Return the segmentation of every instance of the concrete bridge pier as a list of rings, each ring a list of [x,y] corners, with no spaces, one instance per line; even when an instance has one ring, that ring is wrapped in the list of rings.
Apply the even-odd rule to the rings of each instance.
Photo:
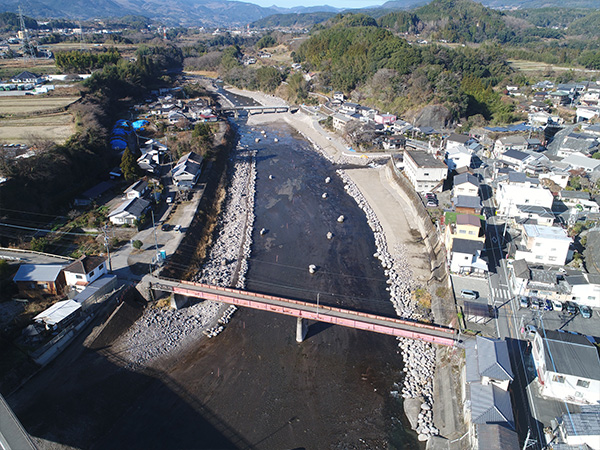
[[[297,318],[296,340],[299,343],[303,342],[306,336],[308,329],[308,323],[307,319],[304,319],[300,317]]]

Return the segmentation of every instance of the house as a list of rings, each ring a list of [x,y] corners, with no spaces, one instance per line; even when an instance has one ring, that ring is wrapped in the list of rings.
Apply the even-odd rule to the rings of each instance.
[[[123,202],[114,210],[108,216],[111,223],[118,225],[133,225],[140,220],[150,205],[150,201],[140,198],[136,198],[134,197]]]
[[[171,172],[174,184],[180,188],[187,189],[191,189],[196,183],[201,173],[203,161],[203,157],[193,152],[191,152],[181,157]]]
[[[498,214],[513,217],[518,214],[518,206],[521,205],[539,206],[551,209],[553,204],[554,198],[551,192],[546,188],[529,185],[517,184],[511,184],[500,181],[496,193],[496,198],[498,206]]]
[[[340,108],[340,113],[350,116],[356,114],[360,105],[359,105],[355,103],[348,102],[344,102]]]
[[[24,71],[19,74],[13,77],[10,81],[16,83],[26,83],[41,84],[44,82],[44,78],[34,73],[28,71]]]
[[[404,149],[406,142],[406,137],[398,135],[394,135],[392,136],[387,136],[383,138],[382,144],[383,148],[387,150],[394,149]]]
[[[590,404],[600,404],[600,361],[597,347],[589,341],[586,336],[565,332],[542,329],[535,334],[532,351],[532,355],[541,389],[542,395],[569,403]]]
[[[512,291],[518,295],[535,298],[542,298],[557,301],[564,302],[571,299],[571,287],[565,280],[564,269],[550,266],[529,265],[523,258],[518,260],[514,260],[508,268],[508,283]]]
[[[534,224],[524,224],[521,238],[521,242],[515,241],[515,248],[514,259],[524,259],[528,262],[538,264],[557,265],[561,266],[565,264],[569,256],[569,250],[573,241],[567,234],[565,230],[559,227],[532,225]]]
[[[463,392],[463,403],[465,410],[465,417],[470,421],[469,432],[472,448],[484,450],[491,449],[516,450],[520,448],[514,426],[514,417],[512,411],[512,405],[508,388],[514,377],[511,366],[506,341],[477,336],[475,340],[470,340],[465,343],[465,382]],[[481,305],[484,309],[489,305]]]
[[[405,166],[404,173],[407,177],[417,192],[423,192],[432,191],[441,186],[447,176],[448,170],[447,166],[441,161],[430,154],[423,151],[413,150],[406,150],[404,153],[404,160]]]
[[[516,223],[532,223],[537,225],[552,226],[555,220],[555,216],[551,209],[539,206],[531,205],[517,205],[517,209],[516,213],[513,217]]]
[[[332,117],[333,121],[333,128],[338,131],[343,132],[345,129],[346,124],[352,120],[354,119],[338,113],[334,113]]]
[[[92,203],[96,199],[108,191],[114,186],[114,182],[110,181],[103,181],[89,189],[84,192],[74,200],[75,206],[86,206]]]
[[[452,199],[455,211],[458,213],[470,214],[479,215],[481,212],[481,201],[479,196],[459,195]]]
[[[454,273],[463,274],[478,274],[482,275],[488,272],[488,263],[481,258],[484,244],[481,240],[476,240],[457,238],[453,238],[450,254],[450,271]]]
[[[117,289],[119,285],[117,275],[106,274],[87,285],[85,289],[75,295],[72,299],[81,305],[84,311],[95,303],[102,299],[103,296]]]
[[[34,321],[45,326],[46,330],[56,330],[63,329],[73,322],[81,313],[81,305],[73,300],[64,300],[56,303],[49,308],[34,317]]]
[[[77,291],[82,291],[86,286],[107,273],[106,258],[101,256],[84,256],[70,264],[64,268],[65,279],[68,286],[73,286]]]
[[[500,160],[505,166],[510,168],[519,172],[523,172],[525,165],[525,161],[529,158],[529,154],[522,151],[514,150],[510,149],[500,155]]]
[[[566,282],[570,287],[570,299],[580,305],[585,305],[595,309],[600,309],[600,275],[597,274],[582,273],[578,274],[568,274],[564,277]]]
[[[13,280],[16,284],[20,293],[24,295],[37,294],[41,293],[44,294],[56,295],[61,294],[66,286],[65,276],[63,272],[64,265],[54,264],[21,264],[16,274],[14,275]]]
[[[472,154],[471,150],[463,145],[451,147],[450,149],[446,149],[445,157],[445,161],[448,166],[448,170],[456,170],[463,167],[471,167]]]
[[[333,95],[333,99],[343,102],[345,98],[343,93],[338,91],[335,91]]]
[[[581,412],[569,412],[557,418],[558,431],[560,439],[571,449],[585,449],[600,450],[600,408],[596,406],[581,405]]]
[[[173,110],[168,113],[167,117],[170,124],[176,124],[181,121],[188,121],[188,118],[181,111],[177,110]]]
[[[596,136],[583,133],[577,133],[571,132],[565,136],[555,154],[562,159],[574,153],[580,153],[585,156],[591,154],[598,148],[599,142]]]
[[[548,97],[551,102],[556,106],[561,106],[568,105],[572,101],[570,93],[562,90],[558,90],[548,93]]]
[[[595,201],[591,200],[589,192],[585,191],[576,191],[560,190],[558,197],[557,202],[562,202],[565,207],[573,212],[584,211],[595,213],[600,212],[600,206]]]
[[[588,121],[596,117],[600,117],[600,107],[596,106],[578,106],[576,109],[576,122]]]
[[[396,115],[390,114],[376,114],[375,113],[374,118],[375,123],[385,125],[391,125],[395,123],[397,119]]]
[[[510,383],[513,381],[514,377],[511,366],[507,343],[505,340],[495,339],[481,336],[477,336],[475,340],[468,340],[465,344],[465,379],[467,383],[493,384],[507,392]]]
[[[469,173],[465,173],[455,176],[454,179],[453,196],[463,195],[470,196],[478,196],[479,194],[480,183],[476,176]]]
[[[540,183],[538,178],[529,177],[526,173],[511,171],[509,171],[505,180],[502,180],[506,183],[510,185],[518,185],[526,187],[530,186],[535,187],[539,186]]]
[[[568,164],[569,170],[573,170],[582,169],[589,173],[599,170],[600,166],[600,160],[590,158],[579,153],[572,153],[563,159],[562,162]]]
[[[483,228],[481,224],[481,219],[477,216],[465,214],[457,214],[455,222],[446,223],[445,240],[445,245],[448,250],[452,249],[453,239],[458,238],[485,242],[485,233],[483,232]]]
[[[494,152],[497,157],[509,150],[515,150],[522,151],[527,148],[527,141],[523,136],[519,135],[510,135],[501,137],[495,141],[494,146]]]
[[[530,139],[526,139],[527,143],[527,150],[538,152],[543,151],[544,147],[541,140],[537,138],[528,138]]]
[[[137,181],[127,188],[124,193],[127,199],[142,198],[149,189],[147,181],[142,179]]]
[[[467,147],[470,143],[474,141],[474,139],[467,135],[452,133],[446,138],[446,149],[447,151],[453,148],[460,147],[462,146]]]

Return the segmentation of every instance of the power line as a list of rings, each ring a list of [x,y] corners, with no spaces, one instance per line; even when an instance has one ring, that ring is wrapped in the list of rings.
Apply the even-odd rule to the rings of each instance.
[[[96,232],[81,233],[73,232],[67,232],[52,230],[37,228],[15,225],[3,223],[0,223],[0,226],[4,226],[13,228],[29,230],[30,231],[34,231],[50,233],[71,235],[86,236],[98,235],[100,233]]]

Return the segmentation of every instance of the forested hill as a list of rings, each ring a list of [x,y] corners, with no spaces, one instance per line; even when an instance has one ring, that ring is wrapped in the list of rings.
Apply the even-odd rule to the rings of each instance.
[[[337,13],[329,12],[312,12],[310,13],[299,13],[279,14],[275,14],[259,20],[251,24],[252,27],[257,28],[274,28],[278,27],[299,28],[310,28],[314,25],[325,21],[335,16]]]
[[[511,71],[497,48],[484,46],[476,49],[466,47],[455,50],[446,47],[410,45],[407,41],[380,27],[369,17],[358,15],[340,15],[328,25],[317,27],[310,39],[303,43],[296,55],[306,69],[318,72],[320,81],[324,85],[347,93],[354,92],[356,97],[383,110],[400,112],[433,103],[445,105],[452,113],[455,119],[478,114],[484,119],[505,122],[513,120],[511,105],[505,105],[491,87],[510,75]]]

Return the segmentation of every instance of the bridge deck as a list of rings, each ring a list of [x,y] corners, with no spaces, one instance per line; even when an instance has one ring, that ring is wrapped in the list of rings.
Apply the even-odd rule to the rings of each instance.
[[[456,329],[424,323],[382,316],[334,307],[324,306],[306,302],[267,295],[246,291],[185,281],[154,278],[151,283],[152,289],[171,292],[185,296],[200,298],[238,305],[302,318],[325,322],[358,329],[422,340],[446,346],[454,346],[458,338]]]

